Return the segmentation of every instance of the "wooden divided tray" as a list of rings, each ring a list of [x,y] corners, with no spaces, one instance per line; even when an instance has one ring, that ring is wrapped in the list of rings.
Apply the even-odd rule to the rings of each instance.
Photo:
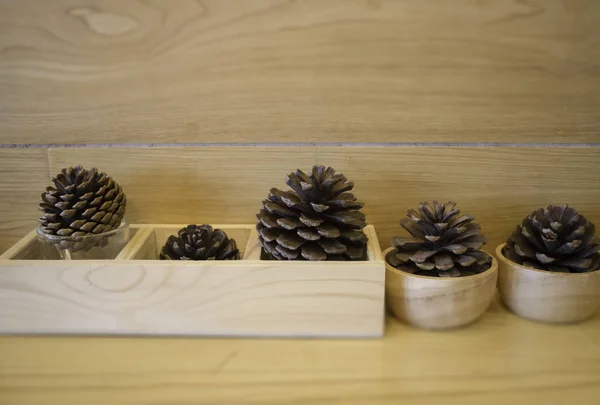
[[[364,228],[369,239],[367,261],[345,262],[268,261],[260,260],[261,251],[254,225],[213,225],[224,230],[238,243],[243,259],[238,261],[159,261],[158,253],[168,236],[177,232],[181,225],[148,225],[130,225],[131,238],[115,260],[82,260],[78,261],[40,260],[40,247],[34,230],[0,256],[0,334],[172,335],[197,336],[324,337],[381,337],[384,329],[384,289],[385,267],[374,226]]]

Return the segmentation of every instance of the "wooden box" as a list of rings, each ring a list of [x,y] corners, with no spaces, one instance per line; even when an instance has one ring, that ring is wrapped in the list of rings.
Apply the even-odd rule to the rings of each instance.
[[[236,240],[242,252],[243,260],[193,262],[157,260],[159,250],[169,235],[180,229],[180,225],[131,225],[131,238],[115,260],[79,261],[39,260],[39,246],[34,230],[0,257],[0,333],[51,334],[222,336],[299,337],[381,337],[384,329],[384,290],[385,266],[374,227],[366,226],[365,231],[369,239],[367,261],[343,262],[259,261],[261,251],[254,225],[215,225]]]

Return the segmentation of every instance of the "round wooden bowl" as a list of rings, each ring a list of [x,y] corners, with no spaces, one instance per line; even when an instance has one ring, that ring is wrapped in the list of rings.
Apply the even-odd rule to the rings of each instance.
[[[419,328],[430,329],[444,329],[455,328],[472,323],[485,312],[492,300],[495,290],[498,272],[498,262],[492,257],[491,267],[483,273],[465,277],[443,278],[420,276],[401,271],[391,266],[386,262],[386,303],[394,316],[406,323]],[[389,248],[384,252],[384,256],[394,248]]]
[[[562,273],[539,270],[514,263],[503,255],[504,244],[497,246],[496,253],[500,266],[498,284],[501,298],[507,308],[517,315],[531,320],[550,323],[575,323],[592,317],[600,308],[600,270],[586,273]]]

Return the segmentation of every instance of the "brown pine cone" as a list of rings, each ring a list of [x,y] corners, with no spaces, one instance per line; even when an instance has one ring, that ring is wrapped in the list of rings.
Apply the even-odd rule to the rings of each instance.
[[[364,204],[356,201],[355,195],[347,191],[353,190],[353,183],[348,181],[342,174],[336,174],[332,167],[314,166],[310,175],[298,170],[294,173],[289,174],[286,183],[293,189],[285,192],[275,188],[271,189],[268,198],[263,201],[263,207],[257,215],[258,220],[257,227],[260,242],[267,257],[281,260],[365,260],[367,238],[362,229],[366,226],[365,215],[359,211]]]
[[[96,239],[91,245],[80,243],[75,245],[73,241],[89,235],[101,234],[117,229],[120,225],[126,211],[126,197],[120,185],[104,173],[100,173],[96,168],[88,170],[78,166],[63,169],[52,181],[54,186],[47,187],[46,191],[40,195],[42,200],[39,206],[44,215],[39,219],[41,232],[48,235],[53,235],[70,239],[61,241],[60,247],[80,250],[90,248],[99,244],[106,245],[107,239]]]
[[[211,225],[189,225],[179,230],[177,236],[171,235],[162,249],[160,253],[160,260],[240,260],[240,254],[234,239],[229,239],[226,233],[219,229],[213,229]]]
[[[396,248],[386,255],[387,262],[394,267],[413,274],[437,277],[451,277],[466,276],[480,273],[488,269],[492,260],[491,256],[479,250],[487,240],[481,233],[480,225],[472,223],[473,215],[460,215],[455,202],[440,203],[433,200],[433,205],[426,203],[420,204],[418,211],[412,210],[407,211],[407,218],[400,221],[400,225],[411,234],[413,238],[401,237],[392,238],[392,245]]]
[[[516,263],[542,270],[558,272],[577,273],[594,271],[600,269],[600,245],[595,234],[595,225],[567,205],[557,206],[550,205],[533,212],[527,216],[508,239],[503,253],[508,258]]]

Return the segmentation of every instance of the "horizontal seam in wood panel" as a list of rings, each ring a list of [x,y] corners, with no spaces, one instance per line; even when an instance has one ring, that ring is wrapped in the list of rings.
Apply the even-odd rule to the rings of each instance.
[[[444,143],[434,142],[430,143],[392,142],[355,143],[325,142],[319,143],[169,143],[161,144],[157,143],[145,144],[5,144],[7,145],[0,144],[0,149],[14,149],[61,148],[167,148],[190,147],[320,147],[330,147],[334,146],[345,147],[398,147],[402,148],[407,147],[465,147],[472,148],[480,147],[484,148],[489,147],[509,147],[522,148],[529,147],[552,148],[600,148],[600,143],[500,143],[496,142],[474,143]]]

